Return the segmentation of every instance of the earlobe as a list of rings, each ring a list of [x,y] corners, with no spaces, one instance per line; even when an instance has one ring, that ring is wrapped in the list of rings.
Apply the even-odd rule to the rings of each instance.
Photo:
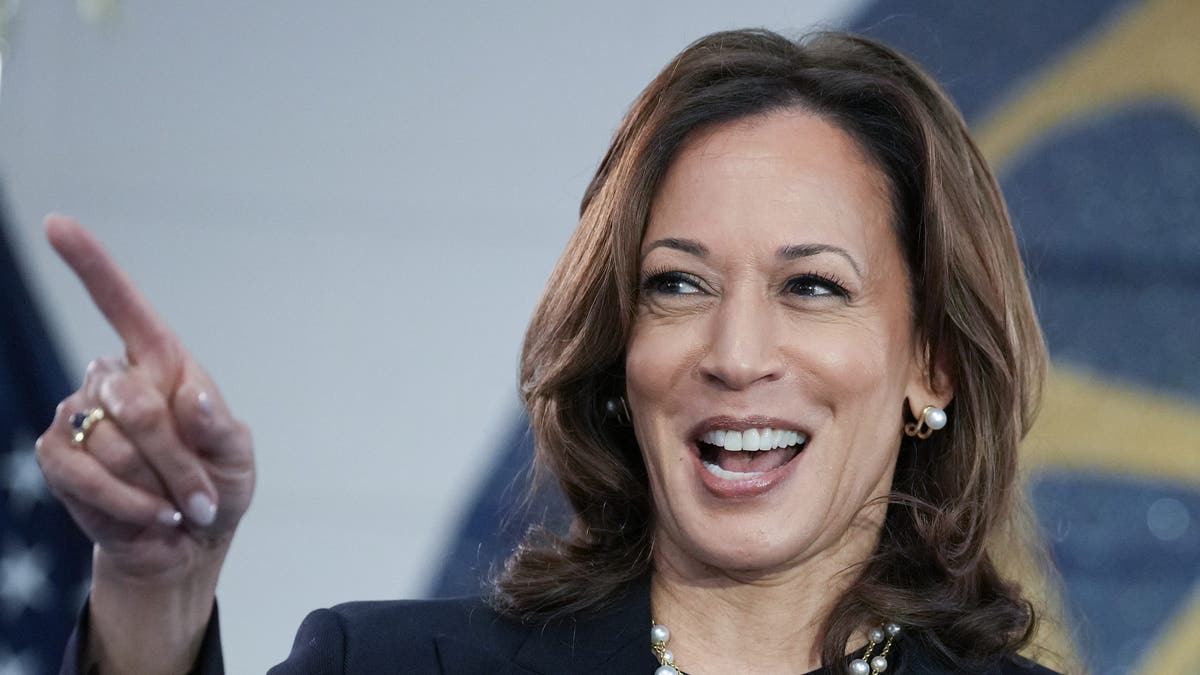
[[[914,360],[915,369],[906,396],[906,402],[909,413],[914,420],[921,421],[926,409],[931,406],[944,411],[950,404],[954,396],[954,382],[950,375],[946,356],[944,351],[932,359],[926,347],[921,349]]]

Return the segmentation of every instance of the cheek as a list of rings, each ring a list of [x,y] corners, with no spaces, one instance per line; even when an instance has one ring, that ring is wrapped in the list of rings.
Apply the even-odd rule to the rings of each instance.
[[[671,422],[678,419],[688,400],[686,383],[692,366],[685,331],[661,326],[636,326],[627,348],[625,364],[626,398],[633,420],[634,432],[651,475],[657,474],[656,465],[666,461],[670,450]]]
[[[815,394],[825,396],[831,403],[848,402],[845,397],[890,391],[894,384],[902,380],[906,363],[903,358],[906,340],[896,339],[880,328],[878,323],[855,322],[851,324],[808,326],[799,334],[805,337],[795,342],[791,351],[795,371],[805,378]]]
[[[692,360],[688,332],[677,327],[653,326],[636,326],[627,348],[625,364],[626,386],[627,397],[635,418],[641,413],[652,418],[671,406],[672,394],[688,376]]]

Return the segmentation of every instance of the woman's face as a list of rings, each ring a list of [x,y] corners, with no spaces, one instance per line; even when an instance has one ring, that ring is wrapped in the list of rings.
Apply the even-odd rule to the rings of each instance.
[[[641,247],[639,310],[626,355],[627,393],[635,430],[646,462],[656,509],[656,554],[660,563],[695,563],[725,571],[764,572],[788,570],[814,557],[859,561],[874,549],[884,508],[860,509],[867,501],[888,493],[900,443],[906,397],[912,411],[946,402],[930,393],[912,327],[908,274],[891,224],[893,217],[884,178],[850,137],[821,118],[797,110],[752,117],[699,132],[683,146],[659,188]]]

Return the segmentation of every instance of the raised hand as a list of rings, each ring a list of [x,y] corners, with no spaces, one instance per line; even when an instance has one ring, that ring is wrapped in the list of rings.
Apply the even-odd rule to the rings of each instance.
[[[37,441],[37,456],[50,487],[96,545],[93,581],[93,641],[104,642],[106,628],[121,627],[107,639],[109,652],[123,648],[121,634],[161,611],[169,629],[190,633],[207,621],[219,570],[236,526],[251,501],[254,483],[253,447],[247,426],[234,419],[213,382],[96,239],[73,219],[52,215],[46,219],[47,235],[53,247],[81,280],[97,306],[125,344],[126,357],[93,360],[81,387],[60,404],[52,424]],[[72,417],[98,408],[104,409],[104,417],[90,426],[82,443],[73,443]],[[111,654],[98,660],[117,665],[126,654]],[[169,635],[165,642],[199,639],[195,635]],[[125,660],[123,666],[142,668],[148,661]]]

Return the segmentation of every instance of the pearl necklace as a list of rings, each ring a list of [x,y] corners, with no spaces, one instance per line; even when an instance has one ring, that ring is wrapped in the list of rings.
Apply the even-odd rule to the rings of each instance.
[[[851,675],[879,675],[888,668],[887,656],[892,648],[896,637],[901,631],[901,627],[893,622],[887,622],[881,627],[871,629],[868,633],[869,643],[861,657],[853,659],[848,665]],[[673,653],[666,647],[671,633],[665,625],[655,623],[652,618],[652,625],[650,633],[652,650],[661,665],[654,671],[654,675],[686,675],[675,662]],[[882,643],[882,648],[878,655],[872,657],[875,647]]]

